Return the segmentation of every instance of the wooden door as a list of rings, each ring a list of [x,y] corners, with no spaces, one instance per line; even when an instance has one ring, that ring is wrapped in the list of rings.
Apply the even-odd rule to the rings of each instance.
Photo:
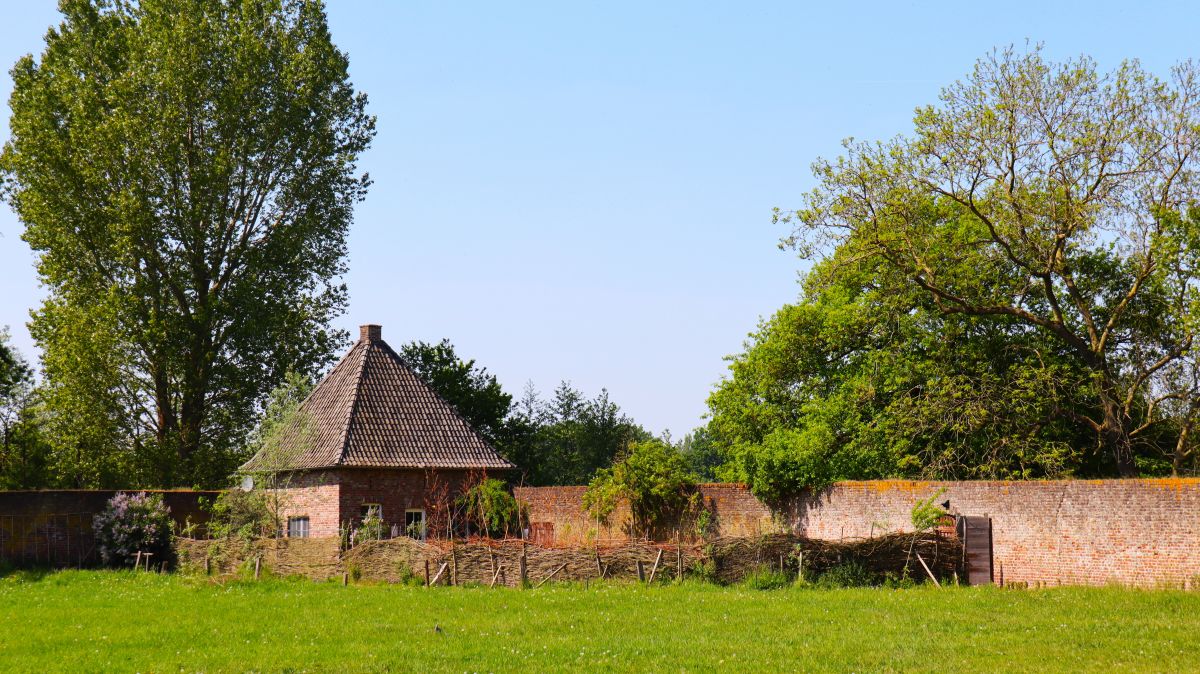
[[[992,584],[994,582],[992,524],[990,517],[970,516],[959,516],[958,532],[964,546],[964,565],[968,585]]]

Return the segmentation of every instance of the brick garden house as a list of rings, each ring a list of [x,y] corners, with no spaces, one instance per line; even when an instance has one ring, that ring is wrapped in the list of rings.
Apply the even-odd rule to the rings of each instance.
[[[300,405],[301,413],[287,433],[276,458],[257,454],[241,467],[246,474],[269,473],[277,477],[275,494],[281,495],[281,518],[285,518],[288,537],[330,537],[339,535],[341,525],[356,526],[371,513],[383,521],[384,536],[406,534],[423,537],[431,517],[441,517],[448,505],[471,483],[485,476],[514,468],[449,404],[407,367],[382,338],[380,325],[363,325],[357,342]]]

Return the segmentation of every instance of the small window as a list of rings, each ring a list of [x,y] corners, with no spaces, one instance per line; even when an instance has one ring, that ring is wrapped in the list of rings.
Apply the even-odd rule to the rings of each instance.
[[[405,535],[421,540],[425,540],[425,511],[418,509],[411,509],[405,511]]]
[[[360,509],[361,520],[365,520],[372,518],[382,520],[383,516],[381,504],[375,503],[363,503]]]
[[[310,519],[306,516],[301,517],[288,517],[288,538],[305,538],[309,537],[310,527]]]

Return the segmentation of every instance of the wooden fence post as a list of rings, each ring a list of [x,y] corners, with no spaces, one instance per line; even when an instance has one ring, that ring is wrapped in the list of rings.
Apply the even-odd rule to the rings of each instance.
[[[254,576],[255,580],[259,580],[260,576],[261,564],[261,556],[257,556],[255,559]]]
[[[456,546],[452,541],[451,569],[450,567],[450,585],[457,585],[457,550]]]
[[[425,581],[425,585],[427,588],[430,587],[430,564],[428,558],[424,559]]]
[[[523,541],[521,555],[519,559],[519,567],[520,581],[523,587],[528,582],[527,573],[527,566],[526,545]]]
[[[644,565],[643,561],[639,559],[640,560],[636,560],[636,569],[639,582],[645,582],[645,572]]]

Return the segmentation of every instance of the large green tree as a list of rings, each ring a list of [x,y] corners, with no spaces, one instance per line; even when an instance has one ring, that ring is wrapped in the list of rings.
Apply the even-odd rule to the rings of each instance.
[[[364,197],[369,182],[355,164],[374,136],[374,121],[347,76],[347,57],[332,44],[321,1],[313,0],[62,0],[63,23],[49,31],[41,58],[23,57],[13,69],[11,136],[0,158],[6,196],[26,226],[24,238],[38,254],[38,272],[50,295],[34,314],[31,329],[44,354],[45,405],[56,425],[57,456],[66,481],[82,485],[220,484],[242,458],[239,450],[264,397],[290,370],[311,373],[328,363],[344,336],[330,327],[330,320],[344,309],[346,236],[355,203]]]
[[[984,57],[966,79],[943,90],[940,104],[917,110],[913,134],[882,143],[847,142],[845,157],[815,164],[819,184],[798,211],[779,215],[796,226],[785,244],[831,261],[824,278],[831,282],[869,267],[872,287],[901,294],[918,293],[924,304],[943,316],[976,319],[959,323],[1002,333],[1000,340],[1017,348],[1029,339],[1070,360],[1068,370],[1086,375],[1079,384],[1096,405],[1089,407],[1062,406],[1057,412],[1087,430],[1108,456],[1115,475],[1136,475],[1141,445],[1169,454],[1177,443],[1162,441],[1164,429],[1190,428],[1196,407],[1194,356],[1200,259],[1200,225],[1191,209],[1200,197],[1200,73],[1191,62],[1179,65],[1163,80],[1130,61],[1105,74],[1087,57],[1058,64],[1045,62],[1038,48],[1024,53],[1008,49]],[[987,370],[965,381],[964,393],[988,392]],[[990,395],[1002,398],[1010,386],[1003,379]],[[958,338],[966,351],[978,337],[965,333]]]
[[[746,481],[758,495],[771,500],[837,479],[865,479],[898,476],[952,479],[1017,479],[1106,474],[1107,459],[1070,415],[1093,411],[1096,400],[1087,391],[1088,374],[1054,342],[1034,331],[1013,330],[1013,324],[959,315],[944,315],[918,291],[876,287],[872,266],[863,265],[854,276],[838,269],[838,281],[827,280],[837,262],[821,263],[807,278],[801,301],[784,307],[760,326],[743,353],[731,359],[730,374],[709,397],[711,442],[723,450],[727,464],[718,472],[726,479]]]

